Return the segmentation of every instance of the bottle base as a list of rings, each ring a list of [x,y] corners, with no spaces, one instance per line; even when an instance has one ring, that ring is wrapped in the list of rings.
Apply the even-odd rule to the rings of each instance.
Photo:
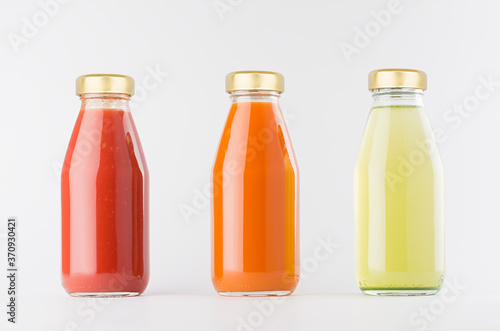
[[[102,298],[113,298],[128,297],[132,297],[140,295],[140,293],[138,292],[72,292],[68,294],[73,297]]]
[[[250,291],[248,292],[218,292],[221,296],[232,297],[258,297],[277,296],[285,296],[289,295],[294,291]]]
[[[439,289],[431,288],[427,289],[360,289],[364,294],[374,296],[425,296],[434,295],[439,292]]]

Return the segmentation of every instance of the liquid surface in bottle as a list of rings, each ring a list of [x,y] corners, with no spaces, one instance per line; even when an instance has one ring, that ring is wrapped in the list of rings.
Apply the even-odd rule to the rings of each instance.
[[[63,285],[68,293],[128,292],[139,294],[145,290],[149,277],[148,180],[148,172],[140,142],[130,112],[116,109],[85,109],[80,111],[69,145],[62,172],[62,269]]]
[[[298,228],[298,170],[287,130],[278,104],[270,102],[241,102],[233,104],[224,129],[213,170],[213,223],[212,278],[215,289],[220,293],[243,292],[278,292],[291,293],[297,285],[299,275]]]
[[[413,106],[373,107],[368,120],[357,161],[355,175],[356,261],[356,271],[358,283],[362,290],[437,290],[441,286],[444,271],[443,224],[443,178],[441,162],[428,120],[422,108]]]

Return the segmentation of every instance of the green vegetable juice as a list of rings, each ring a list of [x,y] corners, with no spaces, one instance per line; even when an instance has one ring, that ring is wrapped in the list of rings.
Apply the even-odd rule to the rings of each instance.
[[[440,158],[430,125],[423,107],[411,105],[391,105],[372,108],[365,130],[357,160],[354,177],[356,248],[356,274],[359,288],[367,294],[390,295],[421,295],[437,293],[444,278],[443,172]]]

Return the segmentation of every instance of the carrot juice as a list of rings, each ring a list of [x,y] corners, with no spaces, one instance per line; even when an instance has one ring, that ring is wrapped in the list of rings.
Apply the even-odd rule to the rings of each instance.
[[[62,202],[62,275],[63,287],[71,296],[129,296],[138,295],[145,290],[149,277],[149,234],[148,223],[149,175],[140,141],[128,105],[130,91],[117,89],[120,93],[109,93],[105,83],[101,81],[100,90],[86,93],[81,92],[82,104],[69,145],[62,172],[61,190]],[[91,89],[91,81],[80,82],[79,90]],[[120,84],[122,79],[113,83]]]
[[[237,72],[228,75],[226,84],[233,102],[222,136],[213,169],[212,234],[212,278],[214,287],[221,295],[240,296],[288,295],[294,291],[299,281],[298,202],[298,169],[288,132],[278,102],[279,96],[282,91],[283,80],[281,74],[265,72]]]

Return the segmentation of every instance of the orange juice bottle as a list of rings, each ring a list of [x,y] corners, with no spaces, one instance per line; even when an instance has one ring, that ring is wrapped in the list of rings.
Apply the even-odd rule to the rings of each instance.
[[[291,142],[279,104],[280,95],[284,90],[284,77],[279,73],[259,71],[241,71],[228,74],[226,78],[226,90],[230,95],[232,106],[221,139],[213,168],[212,225],[212,280],[217,293],[226,296],[253,296],[290,295],[295,289],[299,280],[299,234],[298,230],[299,218],[299,187],[298,168]]]

